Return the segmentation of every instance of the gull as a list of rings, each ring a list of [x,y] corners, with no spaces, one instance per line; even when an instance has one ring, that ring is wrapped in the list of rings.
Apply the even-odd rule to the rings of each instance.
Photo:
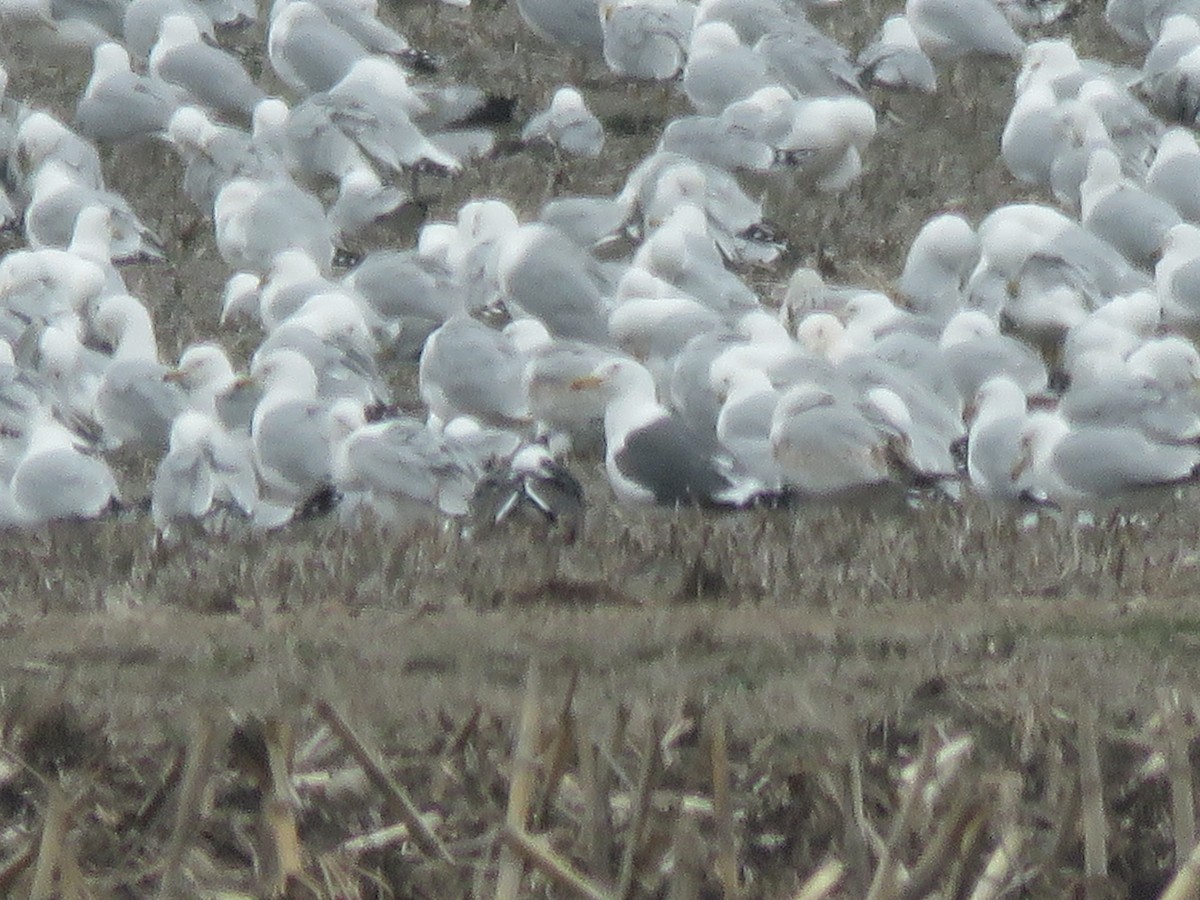
[[[604,37],[598,4],[598,0],[517,0],[517,10],[530,29],[548,43],[565,49],[587,60],[603,60]]]
[[[249,121],[258,102],[267,95],[256,85],[236,58],[224,51],[204,42],[195,21],[189,16],[171,14],[163,20],[157,41],[149,54],[147,69],[157,77],[184,90],[200,105],[220,114],[245,121]]]
[[[505,427],[521,426],[529,421],[527,405],[522,387],[523,360],[509,337],[465,315],[457,315],[452,317],[430,335],[421,354],[419,369],[419,392],[434,423],[445,423],[460,415],[469,415],[484,423]]]
[[[700,0],[695,21],[696,26],[713,21],[725,21],[734,27],[743,43],[752,45],[765,35],[806,21],[805,5],[784,0]]]
[[[1097,149],[1089,158],[1086,177],[1081,186],[1081,221],[1084,227],[1110,244],[1135,266],[1148,270],[1153,269],[1167,232],[1182,221],[1178,213],[1170,204],[1149,193],[1139,185],[1123,176],[1117,155],[1106,149]]]
[[[1013,501],[1019,499],[1026,487],[1021,478],[1020,462],[1022,453],[1021,436],[1028,418],[1026,395],[1016,383],[1006,376],[996,376],[985,382],[973,399],[974,417],[969,423],[967,470],[973,489],[987,499]]]
[[[961,216],[954,214],[942,214],[927,221],[912,242],[898,286],[902,296],[910,302],[915,310],[942,322],[946,321],[964,306],[964,293],[969,279],[979,260],[979,239],[973,227]]]
[[[158,532],[164,540],[171,541],[186,523],[202,520],[217,510],[233,508],[245,519],[254,516],[258,491],[257,478],[249,446],[230,438],[213,418],[194,409],[180,413],[171,425],[168,450],[158,464],[151,487],[151,516]]]
[[[858,70],[844,47],[817,28],[803,20],[780,23],[780,27],[761,37],[754,45],[754,50],[767,61],[770,76],[801,98],[859,96],[863,93],[858,77]]]
[[[370,56],[370,52],[356,39],[334,23],[319,5],[304,0],[292,0],[273,9],[267,40],[268,60],[276,75],[289,87],[303,96],[316,92],[328,91],[348,73],[353,64]]]
[[[1026,45],[994,3],[987,0],[906,0],[905,15],[922,48],[928,56],[937,61],[953,61],[966,56],[976,55],[1020,58]]]
[[[24,221],[25,233],[31,247],[69,246],[75,231],[75,222],[81,210],[89,206],[102,206],[109,211],[112,234],[111,254],[113,259],[122,261],[140,258],[163,259],[160,240],[143,224],[123,197],[110,191],[100,190],[75,180],[72,169],[53,160],[44,163],[32,177],[32,187]]]
[[[105,444],[110,447],[134,446],[162,451],[167,448],[171,423],[186,405],[186,398],[181,388],[165,379],[169,369],[159,362],[152,321],[144,305],[129,295],[115,295],[101,300],[92,318],[92,331],[115,346],[113,355],[105,367],[96,393],[94,417],[103,430]]]
[[[922,49],[907,18],[897,14],[885,20],[876,39],[861,51],[856,61],[862,70],[864,79],[872,84],[895,89],[910,89],[932,94],[936,92],[937,84],[936,72],[931,61]]]
[[[42,409],[31,423],[26,447],[13,473],[10,485],[17,521],[24,525],[38,525],[61,519],[95,519],[108,511],[119,498],[116,480],[104,459],[82,452],[78,437]]]
[[[1192,15],[1171,15],[1164,20],[1157,39],[1146,56],[1137,85],[1141,91],[1162,114],[1188,125],[1195,123],[1200,107],[1200,23]]]
[[[327,405],[318,399],[318,384],[316,372],[304,356],[294,350],[280,349],[259,356],[251,366],[251,376],[262,387],[262,394],[253,413],[250,433],[257,470],[268,494],[286,503],[302,502],[329,485],[332,473],[331,433]]]
[[[650,234],[634,256],[633,264],[668,283],[720,313],[743,311],[756,308],[760,305],[757,296],[737,275],[725,268],[724,259],[708,225],[704,210],[688,200],[679,204],[666,220]]]
[[[91,140],[79,135],[48,113],[41,110],[32,110],[22,118],[15,134],[14,149],[31,178],[46,162],[53,162],[63,167],[74,181],[99,191],[104,189],[104,177],[99,152]]]
[[[1200,325],[1200,228],[1184,222],[1168,230],[1163,244],[1161,257],[1155,266],[1155,289],[1162,306],[1163,319],[1166,323],[1194,328]]]
[[[784,483],[805,495],[824,498],[841,496],[891,482],[892,476],[887,439],[847,394],[812,382],[803,382],[788,389],[779,399],[773,412],[769,440],[772,454],[782,473]]]
[[[182,106],[173,113],[167,124],[166,136],[185,166],[182,187],[184,192],[205,216],[212,213],[218,194],[225,185],[239,178],[264,181],[287,180],[282,160],[258,146],[250,134],[233,127],[213,123],[204,110],[195,106]],[[255,111],[259,109],[272,101],[264,100]]]
[[[862,171],[864,152],[876,133],[875,111],[864,99],[851,96],[811,98],[797,101],[789,132],[776,144],[777,159],[789,165],[796,166],[812,179],[815,187],[821,192],[840,192],[857,180]]]
[[[1194,223],[1200,223],[1200,193],[1191,188],[1200,183],[1200,149],[1192,132],[1186,128],[1176,127],[1165,132],[1160,140],[1154,160],[1146,174],[1145,187],[1149,192],[1172,205],[1184,220]]]
[[[437,61],[431,55],[412,47],[406,37],[379,20],[376,0],[358,0],[352,3],[341,0],[312,0],[329,18],[334,25],[356,40],[370,53],[393,56],[416,70],[427,72],[436,71]],[[272,12],[273,17],[279,12],[279,8],[294,0],[276,0]]]
[[[1001,332],[997,323],[980,310],[963,310],[952,317],[943,328],[938,346],[953,375],[954,382],[962,398],[974,398],[985,381],[1003,374],[1015,381],[1026,395],[1038,394],[1047,388],[1046,366],[1040,355],[1028,345]]]
[[[721,364],[716,360],[710,371],[711,384],[721,399],[721,408],[716,423],[716,436],[721,445],[733,458],[736,469],[758,482],[765,493],[778,493],[783,487],[783,471],[772,452],[770,435],[774,412],[781,395],[764,371],[754,368],[745,368],[736,364]]]
[[[501,242],[496,264],[497,284],[506,303],[540,319],[554,336],[597,342],[603,341],[607,335],[607,313],[597,264],[586,253],[557,228],[541,223],[532,223],[521,227]]]
[[[698,25],[692,33],[687,60],[683,70],[683,89],[695,109],[703,115],[719,115],[731,103],[744,98],[761,88],[774,83],[768,72],[767,60],[758,52],[743,44],[733,26],[724,21],[717,20]]]
[[[184,15],[193,19],[204,40],[210,43],[215,42],[215,30],[213,17],[203,6],[190,0],[131,0],[125,8],[123,16],[122,43],[129,56],[144,62],[157,40],[163,19],[172,14]]]
[[[392,214],[409,199],[409,195],[403,190],[385,184],[372,168],[355,168],[343,174],[339,181],[338,195],[328,209],[327,216],[335,241],[340,245],[344,245],[378,220]]]
[[[603,34],[603,53],[610,70],[621,76],[637,79],[662,81],[672,79],[682,71],[696,7],[683,0],[600,0],[599,8]]]
[[[574,87],[564,86],[557,89],[547,109],[533,116],[522,130],[521,137],[523,142],[545,141],[561,152],[571,156],[598,157],[604,145],[605,136],[601,122],[587,107],[582,95]]]
[[[461,170],[459,159],[441,149],[424,135],[409,116],[424,109],[422,102],[409,86],[403,72],[392,63],[382,59],[368,58],[350,64],[344,76],[327,91],[314,93],[294,109],[288,119],[286,130],[292,156],[304,161],[305,167],[340,177],[350,168],[363,168],[368,164],[360,158],[361,153],[390,171],[429,170],[453,173]],[[309,146],[313,141],[335,141],[332,146]],[[313,163],[312,157],[319,153],[331,162]]]
[[[81,133],[94,140],[113,142],[160,134],[164,131],[171,116],[182,100],[182,93],[158,78],[138,75],[131,70],[129,53],[121,44],[105,41],[93,50],[93,69],[91,77],[76,105],[74,123]]]
[[[409,417],[367,423],[360,405],[342,399],[329,410],[333,433],[332,475],[336,488],[345,494],[362,494],[366,503],[384,522],[407,525],[420,521],[436,520],[438,513],[458,515],[465,512],[461,498],[470,497],[478,477],[466,460],[455,452],[449,440],[434,433],[423,423]]]
[[[227,183],[217,194],[213,215],[218,249],[223,259],[233,268],[259,273],[265,272],[275,257],[284,250],[292,248],[304,250],[324,272],[332,265],[334,251],[332,230],[325,217],[325,211],[317,199],[293,183],[276,180],[269,182],[240,177]]]
[[[603,363],[592,374],[576,381],[577,389],[602,388],[607,399],[604,416],[605,430],[605,464],[610,483],[617,497],[623,501],[677,505],[717,505],[749,500],[739,496],[739,488],[721,471],[710,439],[700,436],[683,420],[673,415],[657,401],[654,379],[646,368],[631,360],[614,359]]]
[[[1076,428],[1054,413],[1037,412],[1030,415],[1020,436],[1021,454],[1013,473],[1028,480],[1031,492],[1058,505],[1076,508],[1127,503],[1129,492],[1178,484],[1193,479],[1200,464],[1200,446],[1157,443],[1135,428],[1088,426]]]

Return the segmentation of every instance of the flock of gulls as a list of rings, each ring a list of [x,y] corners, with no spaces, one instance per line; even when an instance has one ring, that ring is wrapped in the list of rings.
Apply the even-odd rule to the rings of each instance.
[[[1105,18],[1126,42],[1146,49],[1141,70],[1078,57],[1069,39],[1035,39],[1038,27],[1072,12],[1068,4],[1029,0],[910,0],[856,53],[826,35],[796,0],[514,0],[528,29],[609,78],[663,82],[686,96],[694,112],[670,122],[615,196],[557,196],[526,222],[501,199],[471,199],[452,221],[425,222],[413,247],[381,249],[351,261],[340,251],[377,220],[496,149],[485,90],[448,80],[433,58],[379,19],[374,0],[275,0],[265,21],[264,74],[256,80],[224,40],[261,12],[245,0],[0,0],[0,40],[44,55],[92,53],[93,71],[68,122],[25,98],[0,66],[0,222],[24,240],[0,259],[0,523],[17,526],[105,515],[119,500],[111,454],[127,448],[155,460],[149,510],[167,538],[216,520],[270,529],[323,507],[398,522],[468,515],[482,528],[524,511],[579,527],[583,493],[564,463],[601,440],[607,477],[619,501],[740,506],[790,499],[835,501],[900,488],[1086,508],[1193,478],[1200,461],[1200,152],[1193,131],[1200,108],[1200,0],[1109,0]],[[796,269],[780,303],[756,294],[745,274],[779,265],[786,246],[745,184],[748,173],[791,181],[818,195],[852,190],[871,156],[878,115],[870,99],[888,91],[938,92],[958,104],[954,82],[983,56],[1011,59],[1016,91],[998,151],[1016,182],[1038,186],[1058,202],[1004,204],[975,225],[953,212],[933,215],[914,238],[893,292],[826,283],[814,269]],[[121,265],[164,258],[162,243],[125,199],[105,186],[101,153],[118,142],[165,142],[183,166],[179,190],[209,222],[230,275],[211,317],[263,335],[244,372],[216,340],[193,344],[174,362],[159,357],[153,312],[165,299],[130,295]],[[550,144],[555,158],[601,155],[606,136],[583,91],[567,84],[522,124],[521,141]],[[385,367],[415,364],[424,419],[398,413]]]

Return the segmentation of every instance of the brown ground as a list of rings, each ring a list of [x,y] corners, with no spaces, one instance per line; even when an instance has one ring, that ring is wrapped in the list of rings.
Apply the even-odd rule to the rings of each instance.
[[[174,552],[155,551],[145,515],[0,538],[0,894],[51,896],[259,896],[286,882],[294,896],[489,896],[519,868],[499,843],[502,821],[550,834],[553,849],[600,886],[594,896],[705,897],[745,896],[864,896],[875,876],[874,896],[1157,896],[1195,841],[1190,786],[1200,668],[1200,526],[1195,491],[1092,525],[942,503],[879,510],[787,509],[720,515],[613,507],[594,459],[580,459],[593,508],[585,537],[573,547],[525,533],[469,542],[453,528],[407,535],[310,522],[270,537],[205,541]],[[789,263],[823,261],[846,279],[888,285],[921,221],[947,207],[977,219],[998,203],[1022,197],[995,155],[1011,92],[1008,66],[962,72],[963,99],[891,97],[860,188],[830,200],[773,181],[759,186],[796,249]],[[167,239],[172,266],[136,270],[130,287],[153,306],[165,355],[213,333],[224,271],[208,229],[175,189],[180,169],[166,149],[119,147],[109,156],[109,179]],[[443,54],[452,73],[518,99],[521,122],[570,72],[570,63],[523,30],[510,4],[478,0],[468,12],[413,2],[392,10],[414,42]],[[684,102],[590,73],[586,91],[611,132],[603,160],[567,164],[566,191],[611,193]],[[430,190],[431,216],[448,218],[470,196],[505,196],[529,216],[556,189],[543,157],[514,152]],[[456,863],[434,862],[410,836],[366,851],[353,840],[404,819],[398,805],[353,762],[318,701],[344,714],[429,820]],[[40,69],[20,47],[8,50],[14,92],[68,115],[86,71]],[[849,46],[858,47],[894,5],[848,0],[825,21]],[[973,742],[964,762],[908,776],[924,788],[905,814],[902,766],[965,735]],[[1081,50],[1127,61],[1089,0],[1069,26]],[[522,881],[521,896],[578,896],[539,873]],[[531,661],[537,663],[539,724],[520,711]],[[823,865],[842,866],[830,889],[800,885]],[[753,275],[771,297],[791,268]],[[247,355],[258,336],[225,332],[220,338]],[[396,366],[396,383],[412,383],[411,367]],[[514,752],[521,720],[533,737]],[[130,495],[145,491],[131,466]],[[569,715],[560,710],[577,677]]]

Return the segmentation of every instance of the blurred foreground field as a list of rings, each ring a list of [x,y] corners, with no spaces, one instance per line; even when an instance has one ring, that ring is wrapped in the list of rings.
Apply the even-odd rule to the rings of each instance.
[[[49,897],[234,896],[357,897],[1148,897],[1160,895],[1195,848],[1194,784],[1200,679],[1200,518],[1195,490],[1133,514],[1082,526],[1048,514],[1031,521],[975,504],[873,509],[783,509],[724,514],[615,507],[596,458],[575,459],[592,501],[586,535],[571,548],[518,532],[471,543],[453,527],[406,535],[312,521],[275,534],[156,550],[146,515],[0,537],[0,895]],[[836,278],[888,287],[920,222],[946,208],[977,219],[998,203],[1034,196],[1011,183],[995,152],[1011,96],[1010,68],[990,63],[959,75],[959,99],[876,96],[882,126],[860,186],[835,199],[765,180],[768,213],[793,242],[787,266],[754,275],[766,297],[776,296],[794,264],[818,262]],[[164,148],[119,147],[106,159],[108,179],[167,240],[171,266],[130,269],[130,289],[153,306],[164,355],[214,333],[225,266],[178,188],[179,166]],[[467,197],[504,196],[529,217],[553,192],[612,193],[684,101],[657,88],[633,89],[593,71],[582,82],[611,135],[604,158],[569,162],[556,179],[552,160],[527,151],[501,154],[460,179],[430,186],[428,215],[449,219]],[[518,100],[518,126],[575,69],[522,28],[510,4],[478,0],[466,11],[415,1],[388,12],[417,44],[444,55],[451,73]],[[10,47],[13,92],[68,116],[87,71],[49,70]],[[858,47],[895,4],[848,0],[821,20],[850,47]],[[1081,51],[1124,60],[1090,0],[1067,25]],[[218,333],[243,359],[257,336]],[[378,235],[380,244],[411,241],[411,225]],[[412,387],[413,363],[396,362],[396,385]],[[141,462],[129,461],[130,485],[145,481]],[[263,35],[251,30],[239,43],[257,49]]]

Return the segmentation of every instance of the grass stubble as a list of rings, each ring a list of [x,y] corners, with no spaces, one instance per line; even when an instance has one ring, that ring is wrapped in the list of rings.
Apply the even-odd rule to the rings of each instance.
[[[587,535],[574,547],[520,532],[468,541],[452,526],[403,534],[311,521],[277,534],[215,538],[157,551],[144,515],[0,538],[0,893],[29,896],[562,897],[797,897],[1195,896],[1200,865],[1194,810],[1200,523],[1193,489],[1136,516],[1103,518],[1087,528],[1048,514],[1030,521],[971,501],[885,509],[813,507],[721,514],[615,506],[594,457],[575,460],[591,500]],[[985,63],[959,75],[963,99],[876,95],[881,126],[860,185],[831,199],[774,176],[751,184],[792,243],[783,266],[748,275],[765,297],[777,300],[793,264],[818,264],[835,279],[889,287],[921,222],[942,209],[978,219],[1001,201],[1044,198],[1011,182],[995,153],[1011,98],[1011,69]],[[419,45],[444,55],[450,73],[516,99],[520,122],[561,83],[579,77],[610,135],[601,159],[559,162],[533,151],[504,153],[452,181],[429,182],[422,199],[431,218],[450,218],[469,197],[502,196],[528,218],[556,192],[612,193],[685,103],[677,93],[629,86],[579,67],[522,29],[511,3],[477,0],[468,11],[412,2],[384,10]],[[224,268],[205,222],[179,193],[180,166],[166,148],[139,144],[106,153],[106,177],[165,239],[171,265],[128,268],[131,291],[151,305],[165,356],[214,333],[244,361],[258,336],[216,326]],[[8,48],[12,89],[68,118],[87,71],[40,66],[19,47]],[[895,4],[848,0],[821,19],[846,45],[858,48]],[[1067,25],[1082,52],[1130,62],[1089,1]],[[261,68],[261,28],[236,39],[253,71]],[[413,363],[396,361],[392,374],[412,404]],[[132,497],[146,481],[146,460],[124,467]],[[411,242],[411,229],[376,235],[379,244]]]

